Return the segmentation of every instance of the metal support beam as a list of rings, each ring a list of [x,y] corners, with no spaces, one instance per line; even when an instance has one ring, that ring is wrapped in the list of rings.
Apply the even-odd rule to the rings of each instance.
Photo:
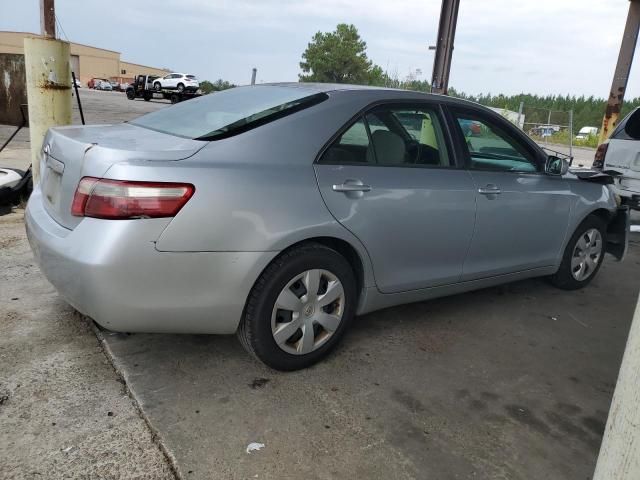
[[[52,39],[56,39],[56,33],[55,10],[54,0],[40,0],[40,11],[41,31],[41,35],[46,38]]]
[[[640,297],[639,299],[627,341],[626,347],[615,390],[593,479],[598,480],[637,480],[640,476],[640,457],[638,449],[640,444],[640,410],[638,406],[640,402]]]
[[[459,5],[459,0],[442,0],[437,42],[436,46],[431,85],[431,91],[434,93],[447,94],[451,64],[457,20]]]
[[[257,68],[253,68],[252,71],[251,81],[251,85],[255,85],[256,81]]]
[[[611,88],[599,138],[599,143],[604,142],[615,128],[620,114],[637,41],[640,25],[640,0],[630,0],[629,11],[625,27],[617,63],[615,70]]]

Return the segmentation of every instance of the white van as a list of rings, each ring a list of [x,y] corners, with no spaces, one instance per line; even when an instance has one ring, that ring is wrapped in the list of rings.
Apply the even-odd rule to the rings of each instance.
[[[598,127],[587,126],[583,126],[579,131],[575,138],[577,140],[584,140],[588,139],[589,136],[594,136],[598,134]]]
[[[593,167],[611,173],[615,176],[615,187],[623,202],[634,209],[640,210],[640,106],[624,118],[615,129],[608,140],[599,146],[596,152]]]

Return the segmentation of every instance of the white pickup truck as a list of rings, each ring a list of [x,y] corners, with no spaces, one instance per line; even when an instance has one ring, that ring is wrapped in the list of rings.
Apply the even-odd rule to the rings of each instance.
[[[618,125],[611,135],[609,139],[599,146],[596,152],[593,167],[614,176],[616,191],[620,196],[623,202],[635,210],[640,210],[640,106],[625,117]]]

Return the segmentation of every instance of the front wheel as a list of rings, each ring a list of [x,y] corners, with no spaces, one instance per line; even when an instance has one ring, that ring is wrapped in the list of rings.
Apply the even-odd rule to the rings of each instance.
[[[134,100],[136,97],[135,93],[133,89],[127,89],[126,94],[127,98],[130,100]]]
[[[272,262],[257,280],[249,296],[238,332],[238,337],[245,348],[258,359],[274,369],[288,371],[305,368],[321,360],[337,345],[355,314],[357,295],[355,276],[349,263],[338,252],[319,244],[307,244],[285,253]]]
[[[606,223],[596,216],[590,216],[580,224],[567,244],[560,267],[557,273],[550,278],[551,283],[557,287],[566,290],[574,290],[582,288],[591,282],[600,268],[604,258],[606,241]]]

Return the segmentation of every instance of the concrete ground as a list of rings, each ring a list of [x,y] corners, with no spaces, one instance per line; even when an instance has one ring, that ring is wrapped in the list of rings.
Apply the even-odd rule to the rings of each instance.
[[[234,337],[100,333],[108,357],[127,383],[122,385],[87,323],[57,296],[33,263],[19,212],[0,218],[0,412],[0,478],[171,478],[172,473],[158,446],[164,448],[179,479],[307,478],[564,479],[591,478],[640,283],[640,235],[635,234],[626,260],[620,264],[608,259],[590,287],[580,292],[562,292],[537,279],[432,301],[392,308],[358,318],[342,345],[325,362],[305,371],[285,374],[272,371],[248,357]],[[122,121],[135,108],[157,108],[161,105],[131,102],[116,93],[87,91],[86,98],[94,99],[94,121]],[[252,441],[266,445],[261,450],[246,452]],[[16,149],[10,155],[26,160]]]
[[[586,479],[592,475],[640,283],[640,238],[636,238],[624,263],[608,259],[590,288],[576,292],[562,292],[537,279],[433,301],[389,309],[358,318],[341,347],[326,361],[306,371],[285,374],[274,372],[249,358],[234,337],[107,334],[106,341],[118,366],[162,441],[175,457],[179,471],[186,478],[296,478],[319,479],[343,478],[498,479]],[[264,449],[246,454],[246,446],[252,442],[265,443]]]
[[[26,239],[22,211],[0,217],[0,366],[0,478],[4,480],[15,479],[60,479],[64,478],[103,479],[127,478],[136,479],[172,479],[174,474],[124,385],[106,357],[89,323],[63,301],[38,270]]]

